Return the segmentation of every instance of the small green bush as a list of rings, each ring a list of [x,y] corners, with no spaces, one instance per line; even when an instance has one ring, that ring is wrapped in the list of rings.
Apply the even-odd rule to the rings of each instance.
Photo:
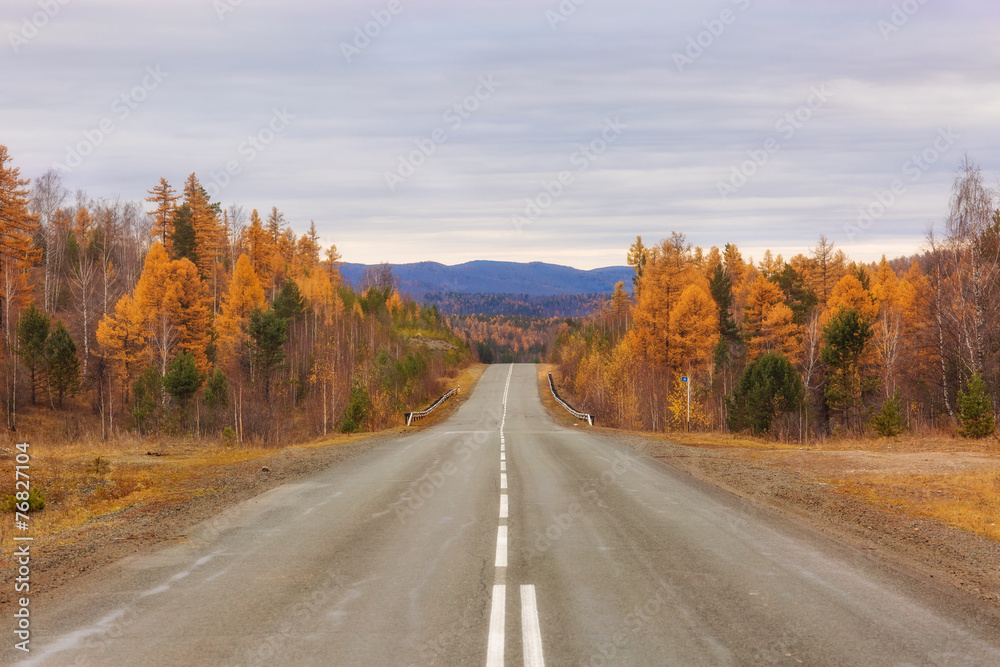
[[[892,396],[884,402],[879,412],[875,414],[869,422],[873,429],[882,436],[891,437],[899,435],[907,429],[902,410],[902,402],[898,388]]]
[[[110,465],[108,461],[98,456],[87,466],[87,471],[98,477],[102,477],[110,471]]]
[[[969,382],[967,394],[959,390],[958,395],[959,413],[958,418],[961,426],[960,433],[964,438],[983,438],[995,432],[995,421],[991,401],[986,389],[985,383],[977,372]]]
[[[0,502],[5,511],[9,512],[24,511],[18,508],[19,503],[27,502],[29,511],[35,511],[44,509],[45,505],[45,501],[44,494],[36,487],[31,487],[28,492],[21,491],[12,495],[5,495],[0,498]]]
[[[354,433],[365,429],[372,407],[371,400],[367,390],[359,381],[355,381],[352,386],[348,403],[341,426],[341,432],[346,433]]]

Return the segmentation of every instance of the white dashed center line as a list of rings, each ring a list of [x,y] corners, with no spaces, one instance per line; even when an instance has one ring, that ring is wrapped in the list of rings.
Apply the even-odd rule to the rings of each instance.
[[[507,568],[507,525],[502,525],[498,527],[496,554],[495,565],[498,568]]]
[[[544,661],[534,585],[520,585],[522,617],[523,651],[525,667],[544,667]]]
[[[506,598],[506,571],[508,563],[508,530],[509,502],[504,430],[508,395],[513,368],[511,363],[503,395],[503,407],[499,431],[500,439],[500,502],[495,561],[496,572],[492,595],[486,663],[487,667],[504,667]],[[535,589],[533,585],[520,585],[524,663],[525,667],[544,667],[544,663]]]

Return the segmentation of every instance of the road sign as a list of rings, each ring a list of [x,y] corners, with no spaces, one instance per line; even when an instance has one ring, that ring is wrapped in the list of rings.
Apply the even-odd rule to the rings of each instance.
[[[687,383],[685,382],[689,382],[689,377],[687,376],[682,376],[681,381]]]

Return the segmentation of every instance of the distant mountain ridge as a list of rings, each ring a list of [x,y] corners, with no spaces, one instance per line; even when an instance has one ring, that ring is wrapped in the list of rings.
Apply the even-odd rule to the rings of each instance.
[[[546,296],[588,294],[612,294],[616,282],[623,281],[627,290],[631,291],[634,270],[627,266],[613,266],[587,270],[540,262],[523,263],[499,261],[478,260],[450,266],[435,262],[423,262],[391,265],[400,292],[420,301],[430,294],[460,293],[465,294],[510,294],[534,296]],[[340,273],[351,285],[360,286],[363,282],[365,269],[369,265],[354,263],[345,263],[340,266]]]

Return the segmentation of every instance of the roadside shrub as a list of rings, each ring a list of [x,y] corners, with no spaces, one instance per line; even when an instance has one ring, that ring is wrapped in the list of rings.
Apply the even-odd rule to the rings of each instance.
[[[28,492],[21,491],[12,495],[5,495],[0,498],[4,511],[8,512],[23,511],[18,505],[27,501],[29,511],[35,511],[45,509],[45,498],[43,493],[36,487],[31,487]]]
[[[147,367],[140,375],[133,385],[131,413],[136,427],[143,434],[157,431],[159,424],[159,414],[163,399],[161,378],[155,368]]]
[[[367,390],[361,383],[356,381],[352,386],[348,403],[340,430],[345,433],[352,433],[360,431],[364,429],[372,410],[372,402]]]
[[[101,478],[110,471],[110,465],[108,461],[99,456],[98,455],[87,467],[87,472]]]
[[[969,382],[967,394],[959,390],[958,397],[959,412],[958,417],[961,428],[959,432],[964,438],[983,438],[995,432],[995,421],[990,398],[986,391],[986,385],[977,372]]]
[[[892,396],[884,402],[879,412],[874,415],[869,423],[874,430],[882,436],[891,437],[899,435],[907,429],[902,410],[902,402],[898,388]]]

